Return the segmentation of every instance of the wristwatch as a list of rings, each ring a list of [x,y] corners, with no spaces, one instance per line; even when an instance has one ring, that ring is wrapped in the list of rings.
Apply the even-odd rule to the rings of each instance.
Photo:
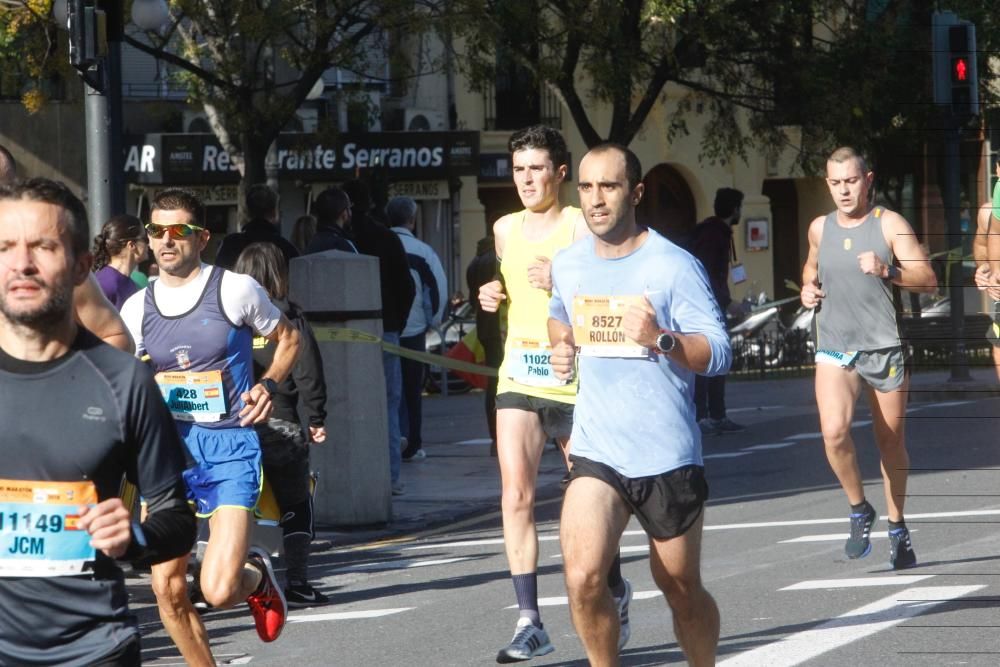
[[[657,337],[655,342],[656,350],[662,354],[666,354],[672,351],[676,344],[676,338],[670,332],[661,332]]]
[[[278,383],[272,379],[267,377],[262,377],[259,382],[265,389],[270,396],[274,396],[278,391]]]

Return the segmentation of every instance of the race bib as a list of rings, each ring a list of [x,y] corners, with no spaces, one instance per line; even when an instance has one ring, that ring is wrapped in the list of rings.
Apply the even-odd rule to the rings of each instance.
[[[859,354],[857,351],[851,352],[842,352],[831,350],[818,350],[815,355],[815,359],[816,363],[825,363],[838,366],[842,368],[851,368],[855,362]]]
[[[556,377],[550,362],[551,349],[549,345],[533,339],[519,338],[512,338],[505,358],[507,362],[507,374],[513,380],[521,384],[543,387],[548,386],[561,386],[567,383]]]
[[[0,577],[49,577],[78,575],[90,570],[90,563],[96,559],[95,550],[90,545],[90,534],[79,528],[78,511],[81,505],[95,505],[98,501],[96,489],[91,481],[75,482],[49,482],[0,479]]]
[[[622,327],[623,318],[629,307],[640,302],[642,296],[575,296],[573,302],[573,331],[576,344],[582,356],[644,358],[649,356],[650,351],[627,338]]]
[[[156,375],[156,381],[167,404],[174,418],[182,421],[205,422],[217,422],[226,417],[228,412],[225,400],[225,393],[220,370],[199,372],[161,372]]]

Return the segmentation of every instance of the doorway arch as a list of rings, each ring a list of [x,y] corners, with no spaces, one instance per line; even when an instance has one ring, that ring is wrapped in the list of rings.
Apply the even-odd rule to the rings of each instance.
[[[637,221],[641,224],[652,228],[673,242],[682,245],[691,235],[697,222],[695,201],[691,189],[683,175],[674,167],[664,162],[652,168],[644,177],[645,191],[642,199],[636,209]]]

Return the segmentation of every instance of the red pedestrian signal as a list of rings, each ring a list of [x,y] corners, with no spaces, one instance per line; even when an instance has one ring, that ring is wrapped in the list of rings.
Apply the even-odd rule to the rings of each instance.
[[[968,82],[968,62],[966,58],[961,57],[954,59],[952,72],[953,80],[959,82]]]

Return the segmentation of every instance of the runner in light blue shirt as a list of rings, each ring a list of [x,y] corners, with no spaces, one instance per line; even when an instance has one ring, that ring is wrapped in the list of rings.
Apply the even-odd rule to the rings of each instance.
[[[570,479],[563,504],[560,533],[572,617],[591,664],[615,664],[620,630],[614,602],[603,580],[631,514],[636,517],[649,537],[651,574],[672,608],[677,640],[691,665],[714,665],[720,623],[717,605],[703,586],[700,573],[701,536],[708,493],[692,399],[694,374],[725,374],[731,363],[731,352],[722,317],[699,262],[655,232],[637,225],[634,211],[644,192],[639,161],[628,148],[606,143],[585,154],[578,173],[581,208],[593,236],[559,252],[553,260],[549,328],[552,369],[564,381],[578,372],[579,386],[572,435]]]

